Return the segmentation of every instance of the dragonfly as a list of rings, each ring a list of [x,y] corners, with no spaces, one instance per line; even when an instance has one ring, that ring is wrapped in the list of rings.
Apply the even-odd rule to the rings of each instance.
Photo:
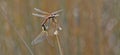
[[[30,43],[33,45],[35,45],[47,39],[48,43],[53,46],[53,44],[49,41],[48,37],[48,33],[47,29],[48,29],[46,25],[47,21],[48,22],[51,18],[53,23],[57,23],[55,18],[60,15],[57,13],[59,13],[63,11],[63,9],[61,9],[51,13],[46,12],[36,8],[33,9],[38,12],[45,14],[43,15],[35,13],[32,13],[32,15],[39,17],[41,17],[45,19],[43,20],[41,25],[42,27],[42,32]],[[60,27],[56,30],[61,30],[63,28]],[[55,32],[56,32],[56,31],[55,30]]]

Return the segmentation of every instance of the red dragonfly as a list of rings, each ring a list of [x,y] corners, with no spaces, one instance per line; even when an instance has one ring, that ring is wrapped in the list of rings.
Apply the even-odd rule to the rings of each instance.
[[[48,20],[52,19],[52,22],[56,23],[55,18],[60,15],[57,13],[64,11],[62,9],[51,13],[46,12],[36,8],[33,9],[36,11],[44,14],[46,15],[35,14],[37,13],[32,13],[32,15],[40,17],[45,18],[42,23],[41,25],[42,27],[42,32],[33,40],[31,44],[34,45],[39,43],[46,39],[47,39],[48,43],[51,45],[53,44],[48,40],[48,36],[47,27],[45,24],[49,21]],[[61,30],[61,27],[57,28],[60,30]]]

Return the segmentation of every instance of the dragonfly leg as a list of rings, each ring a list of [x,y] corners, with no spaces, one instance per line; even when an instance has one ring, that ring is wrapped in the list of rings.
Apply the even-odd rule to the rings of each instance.
[[[57,24],[57,20],[54,18],[52,18],[52,22],[55,24]]]
[[[45,31],[47,31],[47,28],[44,23],[42,26],[42,29]]]

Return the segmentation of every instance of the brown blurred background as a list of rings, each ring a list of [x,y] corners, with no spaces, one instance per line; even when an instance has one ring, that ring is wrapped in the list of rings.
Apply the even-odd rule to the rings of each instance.
[[[34,46],[31,45],[31,41],[42,31],[41,28],[41,26],[42,18],[36,17],[31,14],[34,12],[34,8],[38,8],[45,11],[50,12],[62,9],[64,10],[59,17],[57,17],[58,20],[63,29],[60,33],[59,36],[63,53],[63,55],[120,55],[120,11],[120,0],[0,0],[0,55],[60,55],[58,49],[58,48],[55,43],[56,42],[55,38],[53,38],[55,46],[53,48],[52,46],[48,44],[46,40]]]

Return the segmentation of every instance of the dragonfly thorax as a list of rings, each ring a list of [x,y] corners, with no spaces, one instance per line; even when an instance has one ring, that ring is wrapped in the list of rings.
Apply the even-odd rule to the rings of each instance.
[[[55,18],[56,16],[56,14],[52,14],[48,17],[51,18]]]

